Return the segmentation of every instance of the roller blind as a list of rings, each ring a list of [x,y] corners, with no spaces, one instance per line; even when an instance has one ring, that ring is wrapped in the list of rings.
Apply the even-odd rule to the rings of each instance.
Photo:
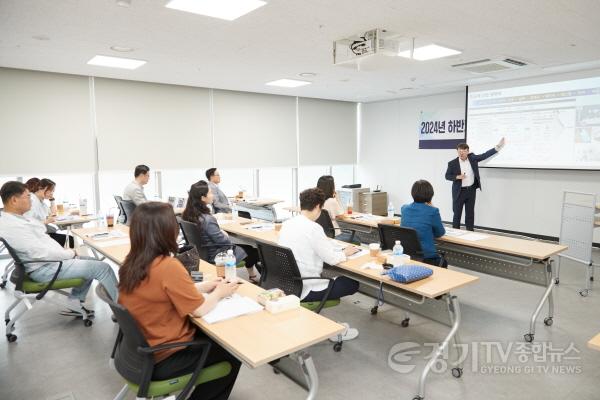
[[[90,172],[94,170],[93,141],[90,112],[89,82],[87,77],[31,71],[0,68],[0,175],[17,175],[41,172],[47,173]]]
[[[299,120],[299,143],[300,165],[321,165],[356,164],[357,141],[356,129],[356,103],[349,102],[304,98],[299,98],[298,116]]]
[[[201,166],[212,165],[212,139],[210,127],[209,89],[109,79],[95,78],[95,93],[99,162],[100,170],[132,170],[137,164],[146,164],[152,169],[183,169]]]
[[[297,165],[296,124],[296,99],[292,97],[251,93],[217,90],[213,91],[215,156],[218,167],[242,168],[247,167],[284,167]]]

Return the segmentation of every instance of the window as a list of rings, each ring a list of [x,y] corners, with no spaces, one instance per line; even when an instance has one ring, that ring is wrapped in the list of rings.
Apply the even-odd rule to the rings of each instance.
[[[134,179],[132,171],[112,171],[108,172],[99,172],[100,198],[100,206],[101,210],[106,211],[116,207],[114,195],[122,196],[125,187]],[[152,170],[150,171],[151,177],[149,183],[143,187],[147,199],[152,200],[160,200],[156,198],[156,181]]]
[[[206,168],[202,168],[198,169],[167,170],[161,170],[162,182],[162,196],[164,200],[171,196],[178,197],[187,198],[190,186],[200,180],[206,180],[205,173]]]
[[[303,190],[316,187],[319,177],[329,174],[329,167],[325,166],[302,166],[298,168],[298,193],[301,193]]]
[[[93,176],[90,174],[53,174],[38,173],[30,175],[23,175],[23,183],[32,177],[37,177],[41,179],[46,178],[50,179],[56,183],[56,187],[54,195],[57,203],[66,203],[74,207],[78,207],[80,199],[87,199],[87,205],[88,213],[94,213],[96,209],[93,182]]]
[[[354,165],[333,165],[332,168],[332,176],[334,177],[335,183],[338,188],[344,185],[350,184],[354,183],[353,173],[354,169]]]
[[[293,204],[293,185],[292,168],[265,168],[259,170],[259,198],[269,198],[281,200],[288,205]]]
[[[254,169],[233,169],[218,169],[221,178],[221,182],[219,185],[220,189],[229,197],[233,197],[241,191],[244,191],[246,197],[255,197],[256,195],[254,191]],[[205,176],[203,172],[204,180]]]

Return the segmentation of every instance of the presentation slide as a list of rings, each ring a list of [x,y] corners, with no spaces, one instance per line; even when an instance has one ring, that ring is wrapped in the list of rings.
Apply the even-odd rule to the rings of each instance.
[[[467,119],[467,141],[472,152],[480,153],[494,146],[501,137],[505,137],[507,144],[501,152],[480,165],[489,167],[566,169],[583,169],[600,170],[600,77],[482,91],[470,90],[468,98]]]

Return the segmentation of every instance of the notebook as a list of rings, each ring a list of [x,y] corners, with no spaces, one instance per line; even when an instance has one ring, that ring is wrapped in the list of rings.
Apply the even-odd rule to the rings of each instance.
[[[202,317],[204,321],[210,324],[223,321],[237,317],[262,311],[263,307],[258,303],[256,301],[238,294],[233,294],[231,297],[220,300],[214,309]]]

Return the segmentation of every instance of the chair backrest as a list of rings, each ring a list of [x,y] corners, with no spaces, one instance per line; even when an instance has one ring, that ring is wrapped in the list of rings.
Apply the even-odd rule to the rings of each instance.
[[[402,227],[398,225],[386,224],[378,224],[379,236],[380,234],[381,247],[383,250],[392,249],[396,240],[400,240],[404,254],[411,256],[422,257],[423,255],[421,247],[416,230],[406,227]]]
[[[123,209],[123,207],[121,203],[123,201],[122,197],[117,195],[113,195],[113,197],[119,209],[119,216],[123,216],[123,223],[127,222],[126,221],[126,218],[125,213]]]
[[[24,281],[26,277],[26,271],[24,265],[14,249],[11,247],[5,239],[0,237],[0,243],[5,247],[9,254],[13,258],[15,268],[12,273],[10,279],[13,284],[15,284],[15,290],[22,291]]]
[[[238,217],[242,218],[251,219],[251,213],[247,211],[239,210],[238,213]]]
[[[102,284],[99,282],[96,288],[96,293],[98,297],[109,305],[116,319],[120,329],[120,333],[115,344],[114,359],[114,364],[116,369],[123,378],[139,385],[145,379],[144,372],[149,369],[151,372],[154,362],[152,354],[143,354],[138,352],[138,348],[150,347],[142,333],[136,321],[126,308],[115,302]]]
[[[130,226],[131,220],[131,216],[136,207],[135,203],[132,202],[134,201],[126,200],[121,200],[121,204],[126,220],[126,225]]]
[[[197,249],[199,253],[201,259],[205,261],[209,261],[206,247],[202,245],[202,232],[197,224],[192,222],[186,221],[178,217],[177,219],[183,234],[183,236],[188,245],[194,245]]]
[[[300,273],[295,258],[291,249],[281,246],[257,240],[256,242],[260,259],[262,264],[261,279],[261,287],[266,289],[279,288],[289,295],[301,296],[303,286]]]
[[[320,225],[322,226],[326,236],[330,238],[334,238],[335,236],[335,229],[332,221],[328,211],[323,209],[322,209],[319,217],[315,222]]]

